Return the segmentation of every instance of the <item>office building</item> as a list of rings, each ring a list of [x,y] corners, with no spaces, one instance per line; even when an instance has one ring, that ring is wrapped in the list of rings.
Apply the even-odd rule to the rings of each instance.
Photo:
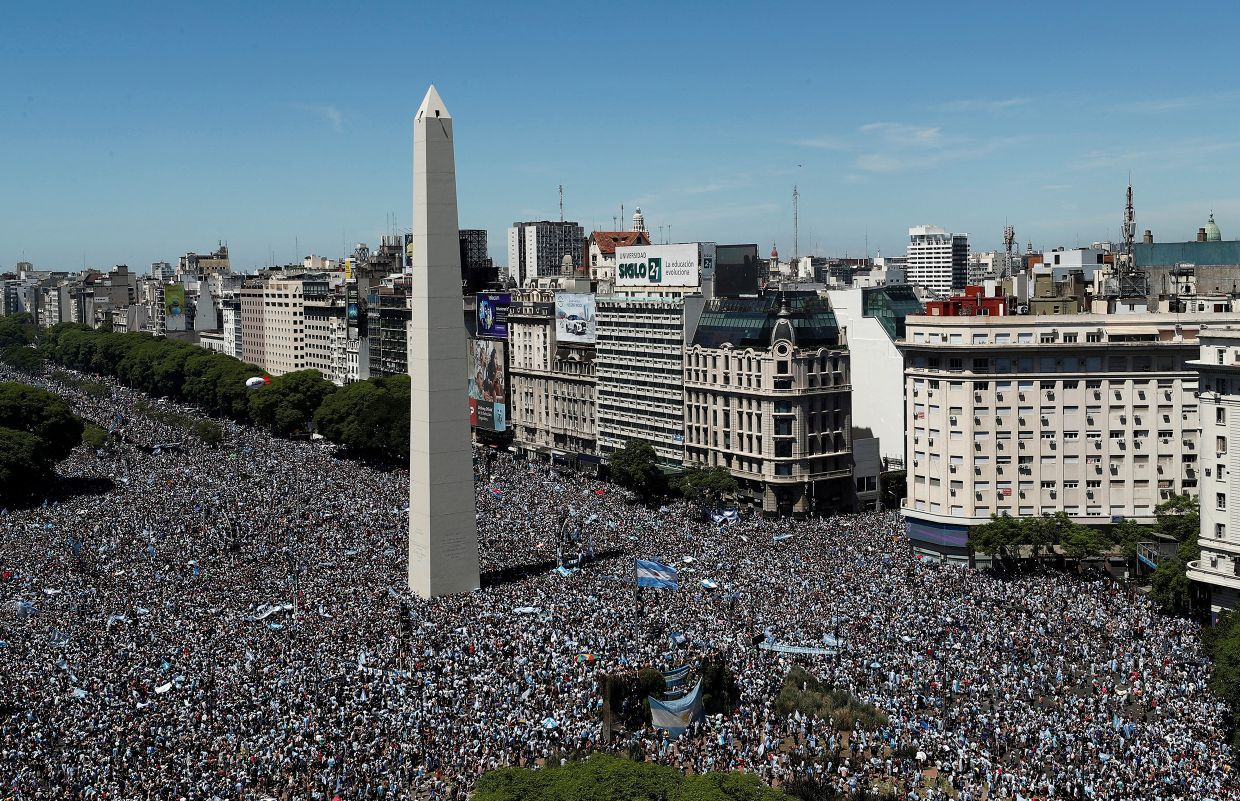
[[[908,494],[904,508],[910,540],[916,550],[966,560],[968,528],[987,522],[992,515],[1029,516],[1064,512],[1080,523],[1098,525],[1128,518],[1144,523],[1154,522],[1154,506],[1177,493],[1197,494],[1199,478],[1197,375],[1188,361],[1197,359],[1201,326],[1240,322],[1235,315],[1075,315],[1055,316],[959,317],[909,317],[900,347],[904,357]]]
[[[214,252],[207,254],[200,254],[189,252],[179,258],[176,276],[201,276],[211,273],[221,272],[226,273],[231,271],[228,247],[222,241]]]
[[[1198,375],[1200,422],[1200,456],[1201,460],[1199,558],[1188,565],[1188,577],[1202,587],[1209,597],[1209,604],[1213,617],[1226,610],[1236,610],[1240,604],[1240,328],[1215,328],[1211,326],[1202,330],[1198,336],[1199,354],[1189,365]]]
[[[533,278],[560,275],[563,257],[568,254],[575,264],[581,256],[584,230],[576,221],[543,221],[533,222],[516,222],[508,230],[508,274],[518,287],[524,287]]]
[[[952,292],[962,290],[967,282],[969,259],[968,234],[950,234],[946,229],[931,225],[920,225],[909,228],[909,243],[907,247],[907,279],[909,283],[923,287],[940,296],[946,296]]]
[[[463,293],[467,295],[497,286],[499,280],[498,271],[488,253],[488,237],[486,229],[460,229],[459,234],[459,242]]]
[[[411,277],[396,276],[386,279],[384,285],[372,287],[368,295],[365,313],[367,320],[369,376],[376,377],[408,373],[407,354],[407,331],[411,318]]]
[[[849,352],[828,300],[813,292],[779,293],[755,297],[711,299],[706,305],[684,356],[684,459],[687,464],[726,467],[738,480],[740,499],[769,514],[803,514],[853,510]]]
[[[576,328],[566,312],[557,316],[554,290],[522,292],[508,311],[508,377],[510,392],[509,419],[514,445],[520,453],[563,464],[589,466],[598,465],[596,417],[596,346],[589,332],[590,322],[577,315],[582,325]],[[594,296],[583,293],[560,293],[561,311],[571,304],[589,307]]]

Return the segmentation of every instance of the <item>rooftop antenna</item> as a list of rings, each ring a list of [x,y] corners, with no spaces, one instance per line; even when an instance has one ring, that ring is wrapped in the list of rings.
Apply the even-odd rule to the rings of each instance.
[[[660,243],[664,243],[666,241],[663,236],[664,225],[660,223],[659,228],[660,235],[659,237]]]
[[[1014,227],[1010,224],[1004,226],[1003,233],[1003,238],[1005,250],[1005,255],[1004,268],[999,278],[1007,278],[1011,276],[1012,262],[1012,253],[1015,242],[1015,236]]]
[[[797,186],[794,184],[793,196],[793,212],[794,234],[794,263],[799,260],[799,240],[798,217],[798,208],[799,194]]]
[[[624,204],[622,203],[620,207],[619,225],[624,226],[625,224],[625,213]],[[619,230],[628,230],[626,229],[616,229]]]
[[[559,186],[559,202],[560,218],[560,222],[564,222],[563,197],[563,186],[561,183]]]

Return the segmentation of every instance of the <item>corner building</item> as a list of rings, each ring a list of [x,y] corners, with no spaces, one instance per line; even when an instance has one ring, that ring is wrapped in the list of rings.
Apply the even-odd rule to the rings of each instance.
[[[685,356],[685,462],[691,465],[726,467],[738,480],[741,498],[768,514],[793,515],[850,510],[853,504],[852,479],[850,362],[844,336],[826,299],[811,292],[769,294],[754,298],[720,298],[709,301]]]
[[[1236,315],[1083,315],[945,318],[917,316],[906,318],[906,337],[898,344],[903,354],[908,494],[903,509],[913,550],[957,560],[968,560],[968,530],[995,515],[1030,516],[1064,512],[1080,524],[1099,525],[1130,518],[1142,523],[1154,523],[1154,506],[1177,493],[1198,494],[1201,464],[1196,374],[1189,362],[1197,357],[1201,327],[1240,321]]]
[[[1199,374],[1202,480],[1200,498],[1200,559],[1188,563],[1188,576],[1208,593],[1212,616],[1240,607],[1240,329],[1211,329],[1201,331],[1199,358],[1190,364]]]

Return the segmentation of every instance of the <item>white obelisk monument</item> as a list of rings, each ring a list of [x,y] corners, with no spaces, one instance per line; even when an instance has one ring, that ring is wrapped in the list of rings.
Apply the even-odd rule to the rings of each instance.
[[[414,119],[412,310],[408,339],[408,364],[411,382],[410,481],[408,576],[410,589],[423,598],[476,590],[480,585],[478,545],[468,403],[465,391],[467,339],[462,312],[461,277],[452,120],[435,88],[431,85]]]

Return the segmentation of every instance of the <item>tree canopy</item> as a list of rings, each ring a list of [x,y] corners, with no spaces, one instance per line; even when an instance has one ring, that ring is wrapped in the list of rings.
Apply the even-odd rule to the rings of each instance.
[[[55,464],[68,456],[81,440],[84,428],[82,421],[75,416],[62,398],[44,390],[16,383],[0,383],[0,495],[7,500],[25,497],[55,478]]]
[[[542,769],[504,768],[486,773],[480,777],[473,796],[474,801],[777,801],[790,797],[763,784],[754,774],[713,772],[688,776],[672,767],[596,753],[583,761],[571,761],[564,765],[552,764]]]
[[[407,458],[410,423],[410,388],[408,375],[399,375],[350,384],[327,396],[314,414],[316,429],[330,441],[341,444],[353,454],[365,458],[376,458],[388,461],[398,461]]]
[[[607,461],[612,479],[621,486],[633,491],[647,499],[659,496],[665,488],[666,482],[657,462],[657,455],[653,447],[649,442],[634,439],[626,442],[624,448],[611,454]]]
[[[687,499],[708,506],[716,506],[722,499],[736,494],[739,485],[729,470],[721,466],[705,468],[695,466],[689,468],[673,482],[673,488]]]
[[[321,404],[337,388],[316,370],[308,369],[285,374],[272,379],[271,383],[251,395],[250,402],[251,417],[254,423],[279,435],[306,432]]]

